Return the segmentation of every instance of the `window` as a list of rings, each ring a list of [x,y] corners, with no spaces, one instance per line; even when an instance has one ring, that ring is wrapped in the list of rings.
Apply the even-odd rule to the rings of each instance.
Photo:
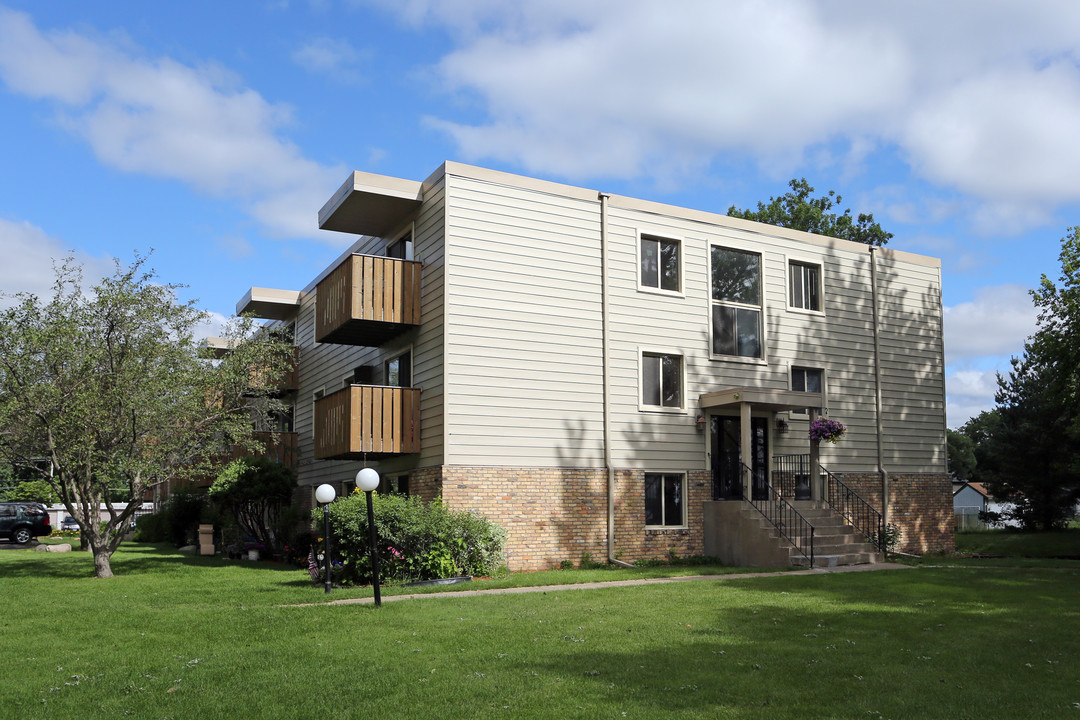
[[[386,257],[410,260],[413,258],[413,246],[411,233],[407,233],[388,245],[385,252]]]
[[[821,312],[821,266],[813,264],[792,261],[789,265],[789,299],[790,307]]]
[[[678,527],[685,526],[685,476],[680,473],[645,473],[645,527]]]
[[[385,362],[385,384],[389,386],[400,387],[411,387],[412,383],[411,374],[411,352],[407,351]]]
[[[383,495],[393,494],[408,497],[408,475],[390,476],[385,475],[381,477],[378,492]]]
[[[758,254],[713,246],[711,254],[712,342],[713,355],[721,355],[756,358],[762,358],[761,323],[761,313],[762,300],[760,270],[762,257]]]
[[[653,288],[666,291],[681,292],[680,269],[680,241],[654,238],[642,236],[640,240],[640,283],[642,287]]]
[[[793,391],[812,392],[819,393],[823,392],[823,371],[820,369],[816,369],[800,367],[792,367],[791,374],[791,388]],[[806,409],[792,411],[793,414],[806,415],[809,411]]]
[[[682,408],[683,382],[682,357],[678,355],[642,353],[642,404],[646,406],[678,409]]]

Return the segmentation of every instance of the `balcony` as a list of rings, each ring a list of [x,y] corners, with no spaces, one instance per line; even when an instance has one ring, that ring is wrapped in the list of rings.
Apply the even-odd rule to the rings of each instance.
[[[316,342],[376,347],[420,323],[420,294],[421,262],[376,256],[354,254],[347,257],[318,284],[316,303]]]
[[[264,379],[266,385],[272,388],[272,395],[279,397],[289,392],[296,392],[299,388],[299,347],[293,347],[288,367],[278,377],[270,378],[268,372],[253,368],[251,372],[252,380],[255,385],[263,386]]]
[[[371,459],[420,452],[420,389],[363,385],[352,385],[316,400],[314,412],[314,455],[316,459]]]
[[[296,471],[298,467],[298,437],[296,432],[254,432],[254,436],[262,445],[264,451],[252,453],[237,447],[233,449],[230,460],[251,456],[256,457],[262,457],[290,468]]]

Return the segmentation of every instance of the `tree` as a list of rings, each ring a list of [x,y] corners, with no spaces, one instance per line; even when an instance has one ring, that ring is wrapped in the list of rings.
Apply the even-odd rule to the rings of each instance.
[[[962,432],[947,429],[947,453],[949,470],[956,479],[967,483],[972,480],[976,466],[975,449],[975,444],[973,440]]]
[[[861,213],[853,217],[850,209],[846,209],[839,215],[831,210],[842,202],[842,196],[831,190],[825,195],[816,198],[810,197],[815,189],[803,178],[789,181],[790,192],[780,197],[770,197],[768,205],[759,201],[756,210],[741,210],[732,205],[726,213],[730,216],[876,246],[884,246],[894,235],[883,229],[870,213]]]
[[[1012,502],[1015,506],[1012,516],[1029,529],[1046,529],[1063,526],[1073,515],[1080,496],[1080,320],[1080,228],[1071,227],[1063,241],[1059,258],[1063,272],[1057,284],[1043,274],[1039,288],[1031,292],[1039,313],[1037,330],[1025,345],[1023,356],[1012,360],[1012,369],[1007,377],[998,375],[999,389],[996,396],[998,422],[985,428],[986,438],[977,452],[980,473],[986,472],[988,488],[996,499]]]
[[[225,332],[234,350],[222,360],[205,359],[193,333],[209,314],[176,299],[178,286],[160,283],[142,255],[126,268],[117,264],[114,274],[84,293],[80,267],[69,258],[57,267],[52,299],[45,303],[33,294],[17,294],[13,305],[0,313],[0,453],[15,466],[37,468],[40,477],[48,481],[78,524],[93,556],[97,577],[112,577],[110,560],[147,489],[159,483],[202,477],[215,472],[233,445],[256,449],[252,421],[277,409],[269,379],[283,374],[291,360],[291,346],[255,329],[250,319],[236,319]],[[111,488],[124,487],[129,501],[120,511],[114,508]],[[98,517],[102,502],[106,504],[107,519]]]
[[[262,457],[245,457],[233,461],[223,469],[209,490],[209,497],[234,516],[240,528],[271,552],[280,551],[281,539],[278,534],[282,508],[290,504],[297,481],[295,472],[286,466]]]
[[[49,505],[59,502],[59,497],[53,487],[45,479],[34,479],[21,482],[9,493],[11,501],[26,501],[43,503]]]

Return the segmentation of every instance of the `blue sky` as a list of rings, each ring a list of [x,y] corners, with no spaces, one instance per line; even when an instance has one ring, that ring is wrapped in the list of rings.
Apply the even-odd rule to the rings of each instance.
[[[806,177],[819,192],[835,188],[855,212],[870,211],[895,237],[889,246],[943,259],[949,426],[993,405],[994,378],[1036,326],[1028,292],[1044,273],[1057,278],[1060,240],[1080,210],[1080,4],[1073,2],[909,2],[886,5],[858,0],[681,2],[557,0],[326,0],[263,2],[0,2],[0,286],[2,291],[48,293],[52,259],[72,250],[92,277],[153,247],[153,264],[165,281],[187,284],[186,295],[226,317],[249,286],[299,288],[347,246],[349,237],[316,230],[316,212],[353,169],[418,180],[449,159],[720,213],[783,193],[791,177]]]

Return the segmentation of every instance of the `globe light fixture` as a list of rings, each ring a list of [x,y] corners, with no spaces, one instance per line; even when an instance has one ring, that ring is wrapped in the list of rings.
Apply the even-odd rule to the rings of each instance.
[[[381,607],[377,540],[373,508],[372,492],[378,488],[380,481],[379,474],[372,468],[363,468],[357,474],[355,479],[357,488],[365,492],[366,496],[367,511],[369,530],[369,546],[373,577],[374,602],[377,607]]]
[[[336,499],[336,491],[332,485],[328,484],[322,484],[315,490],[315,499],[323,507],[324,527],[324,557],[325,579],[325,594],[331,593],[331,564],[329,514],[328,506]]]

